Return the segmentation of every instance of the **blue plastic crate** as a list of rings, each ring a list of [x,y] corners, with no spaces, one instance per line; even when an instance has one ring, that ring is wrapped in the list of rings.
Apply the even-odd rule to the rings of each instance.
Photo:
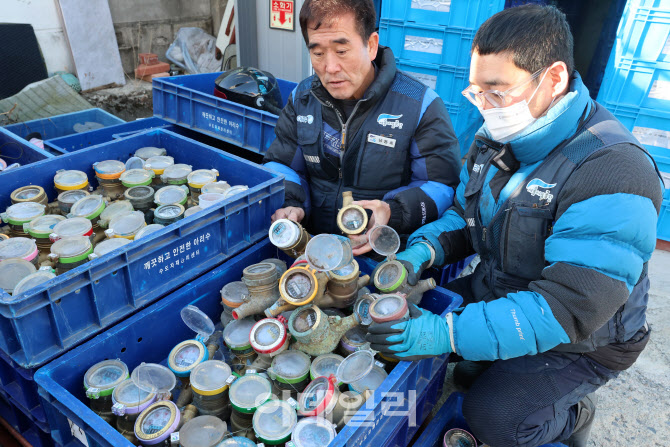
[[[462,406],[465,395],[459,392],[455,392],[450,395],[442,406],[438,410],[435,416],[422,431],[418,439],[411,445],[414,447],[441,447],[443,443],[444,434],[449,430],[453,428],[459,428],[472,433],[462,413]],[[560,443],[553,443],[551,444],[545,444],[539,447],[566,447]]]
[[[157,78],[153,80],[153,100],[154,116],[162,118],[167,121],[198,131],[254,152],[262,154],[266,152],[275,137],[274,128],[278,119],[276,115],[213,96],[215,79],[222,73],[208,73],[173,77]],[[277,79],[283,100],[282,108],[297,84],[286,80]]]
[[[98,333],[219,264],[267,235],[271,215],[284,201],[283,177],[253,163],[165,130],[153,130],[6,172],[0,184],[0,210],[10,205],[9,192],[30,182],[43,187],[51,201],[55,198],[53,176],[58,169],[78,169],[87,172],[92,185],[97,187],[91,163],[108,159],[125,160],[139,148],[147,146],[163,147],[178,162],[204,168],[217,168],[221,178],[233,185],[249,185],[248,191],[225,200],[220,204],[175,223],[146,238],[123,247],[105,256],[82,265],[18,297],[9,298],[5,291],[0,293],[0,348],[22,367],[31,368],[40,365]],[[187,253],[194,257],[185,263]]]
[[[31,144],[19,137],[0,127],[0,157],[8,166],[17,162],[22,166],[27,165],[42,160],[54,157],[50,153]],[[3,175],[4,171],[0,171],[0,175]]]
[[[382,3],[382,19],[388,19],[426,24],[475,29],[491,16],[504,8],[505,0],[387,0]]]
[[[23,139],[32,133],[36,132],[40,134],[43,141],[77,133],[74,129],[75,125],[90,122],[99,123],[105,127],[114,125],[124,123],[125,121],[99,108],[94,108],[86,110],[45,118],[4,126],[4,129],[14,134],[34,148],[37,148]]]
[[[26,369],[19,366],[5,353],[0,350],[0,392],[9,398],[28,415],[46,431],[47,422],[40,397],[38,393],[37,385],[34,381],[34,374],[37,370],[37,368]]]
[[[28,443],[34,447],[50,447],[56,445],[50,435],[49,430],[36,422],[8,396],[0,392],[0,418],[4,419],[7,423],[23,437]]]
[[[670,111],[655,110],[625,106],[617,104],[606,103],[602,104],[619,119],[624,125],[646,148],[656,161],[661,172],[670,172]]]
[[[249,265],[274,256],[286,257],[266,239],[182,288],[83,345],[74,349],[40,369],[35,376],[39,391],[45,402],[45,408],[54,441],[64,445],[81,446],[71,435],[69,419],[85,433],[90,447],[130,447],[130,443],[88,408],[81,383],[84,373],[92,364],[107,358],[119,358],[132,369],[141,362],[163,362],[173,346],[184,339],[192,338],[193,332],[181,322],[180,309],[192,303],[217,322],[222,311],[220,292],[222,286],[241,277],[243,269]],[[341,431],[332,445],[342,446],[371,445],[378,447],[389,445],[406,445],[413,433],[428,414],[439,394],[448,362],[445,356],[414,362],[400,362],[368,402],[369,406],[359,411],[354,420],[370,422],[374,424],[359,423],[357,427],[352,423]],[[440,287],[426,293],[421,304],[431,311],[445,315],[463,302],[460,297]],[[370,273],[375,263],[362,257],[358,262],[364,272]],[[416,427],[410,427],[407,420],[416,415]],[[393,392],[401,392],[405,399],[391,398]]]
[[[451,28],[435,25],[426,25],[392,20],[382,19],[379,26],[380,43],[391,48],[395,57],[408,61],[462,67],[469,67],[471,46],[476,30],[463,28]]]
[[[76,151],[111,141],[117,138],[128,136],[154,128],[165,128],[174,132],[174,126],[170,123],[160,118],[151,117],[120,124],[118,124],[82,133],[77,133],[57,138],[50,139],[44,142],[52,149],[63,154]]]
[[[396,61],[397,68],[417,79],[437,92],[444,102],[456,104],[461,104],[467,102],[461,92],[469,86],[469,66],[463,67],[459,67],[444,65],[437,65],[415,62],[401,59]]]
[[[650,62],[670,62],[670,42],[670,0],[632,0],[627,3],[620,23],[614,50],[619,57],[642,60]]]
[[[648,62],[641,60],[622,58],[613,53],[609,60],[608,64],[598,96],[598,100],[603,103],[610,103],[628,106],[662,110],[670,112],[670,62]]]
[[[670,241],[670,200],[666,199],[667,200],[663,200],[662,205],[659,216],[657,226],[657,238],[667,241]]]

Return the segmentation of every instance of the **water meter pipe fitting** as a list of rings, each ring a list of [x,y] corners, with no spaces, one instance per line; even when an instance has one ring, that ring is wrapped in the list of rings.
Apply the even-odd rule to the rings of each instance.
[[[362,233],[366,230],[368,222],[368,218],[366,210],[358,205],[352,205],[353,197],[351,191],[346,191],[342,193],[343,199],[343,204],[338,213],[336,222],[342,232],[347,235],[357,235]]]
[[[245,302],[231,312],[236,320],[257,314],[261,314],[279,298],[279,284],[276,265],[268,262],[257,263],[244,269],[243,274],[242,282],[247,286],[248,294],[245,298]]]
[[[279,315],[283,312],[293,310],[301,306],[320,300],[324,295],[328,278],[327,273],[317,271],[305,264],[298,264],[285,272],[282,276],[279,283],[279,291],[281,298],[265,310],[265,316],[272,317]]]
[[[418,281],[416,285],[412,286],[408,284],[407,279],[408,274],[406,269],[403,264],[396,260],[389,260],[381,265],[376,271],[373,280],[375,286],[381,293],[401,293],[405,295],[408,302],[419,304],[423,295],[426,291],[434,289],[437,285],[433,278]]]
[[[302,351],[311,356],[317,356],[332,352],[338,344],[342,336],[349,330],[359,324],[361,320],[356,313],[344,318],[338,317],[328,317],[317,305],[311,304],[309,305],[300,307],[293,312],[289,320],[289,331],[297,341],[292,346],[293,349]]]
[[[327,285],[327,290],[322,299],[315,303],[323,308],[347,308],[352,306],[357,299],[359,290],[367,286],[370,281],[369,275],[364,275],[359,277],[360,271],[357,261],[354,260],[350,265],[343,269],[329,272],[330,279]]]

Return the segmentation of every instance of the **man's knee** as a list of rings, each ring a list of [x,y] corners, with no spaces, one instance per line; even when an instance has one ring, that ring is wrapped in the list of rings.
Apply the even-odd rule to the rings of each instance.
[[[514,447],[518,445],[516,437],[516,427],[518,423],[516,412],[507,411],[507,406],[502,404],[499,400],[490,396],[475,384],[466,395],[463,404],[463,414],[474,435],[483,442],[489,445],[497,447]]]

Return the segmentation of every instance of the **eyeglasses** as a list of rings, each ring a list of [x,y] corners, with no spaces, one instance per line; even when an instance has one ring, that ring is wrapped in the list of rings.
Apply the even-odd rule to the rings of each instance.
[[[510,93],[526,85],[538,77],[546,68],[542,68],[531,75],[528,79],[517,85],[503,92],[496,90],[489,90],[481,92],[477,92],[473,91],[473,85],[469,85],[462,93],[472,104],[479,108],[483,108],[487,101],[492,105],[497,108],[505,107],[507,104],[506,99]]]

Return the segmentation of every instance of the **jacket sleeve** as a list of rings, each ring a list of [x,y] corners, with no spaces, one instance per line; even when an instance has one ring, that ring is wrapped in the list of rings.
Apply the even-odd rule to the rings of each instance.
[[[389,192],[382,198],[390,205],[391,213],[389,225],[400,233],[408,234],[425,224],[434,221],[446,211],[452,204],[455,189],[458,184],[458,171],[460,164],[460,155],[459,146],[450,120],[443,102],[433,90],[428,89],[424,95],[419,122],[410,145],[411,169],[411,184]]]
[[[460,182],[456,190],[456,196],[452,206],[437,220],[420,228],[411,235],[408,241],[408,246],[420,241],[427,241],[435,250],[434,266],[441,266],[459,261],[474,253],[464,215],[465,201],[464,192],[469,179],[469,167],[472,163],[467,163],[462,166],[460,173]]]
[[[283,207],[292,206],[303,208],[308,215],[310,210],[310,194],[308,174],[305,165],[301,147],[297,143],[297,135],[296,114],[293,104],[295,93],[294,89],[278,119],[275,131],[276,138],[271,144],[264,158],[263,163],[265,167],[285,176],[285,199]]]
[[[626,301],[642,275],[644,263],[648,262],[655,247],[657,218],[662,199],[662,186],[650,160],[644,152],[626,143],[592,155],[572,175],[558,196],[558,208],[552,234],[545,242],[545,266],[541,279],[530,283],[530,291],[516,292],[487,303],[482,302],[466,306],[462,313],[454,317],[453,329],[457,351],[463,357],[472,360],[486,360],[503,359],[547,351],[562,343],[576,343],[587,338],[606,323]]]

